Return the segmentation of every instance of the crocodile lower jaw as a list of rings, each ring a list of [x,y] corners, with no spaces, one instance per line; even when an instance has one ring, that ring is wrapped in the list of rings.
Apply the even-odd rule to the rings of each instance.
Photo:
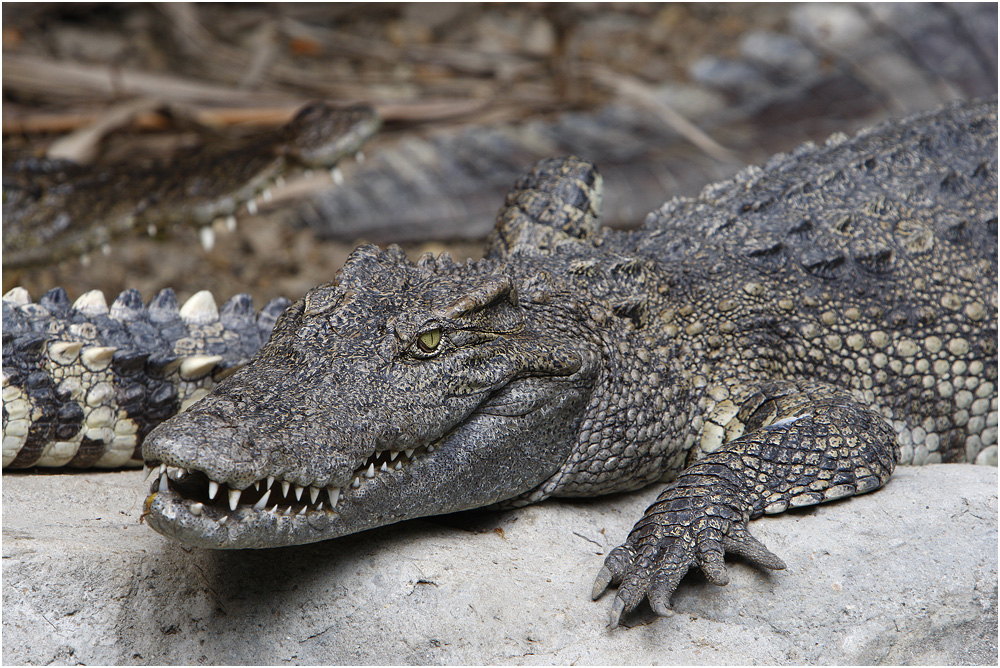
[[[151,474],[155,472],[143,513],[144,521],[160,533],[192,546],[220,549],[273,547],[311,542],[352,532],[358,529],[338,529],[343,513],[369,485],[382,483],[436,450],[434,445],[414,449],[377,451],[352,473],[349,483],[340,485],[302,486],[274,476],[259,480],[242,490],[230,488],[226,483],[212,480],[203,471],[147,461]]]

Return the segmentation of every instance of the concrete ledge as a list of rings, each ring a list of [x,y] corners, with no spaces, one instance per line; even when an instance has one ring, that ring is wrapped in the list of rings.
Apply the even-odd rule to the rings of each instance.
[[[770,574],[730,559],[731,585],[718,589],[695,572],[688,575],[674,599],[675,616],[657,619],[645,604],[614,632],[605,627],[611,596],[591,603],[588,593],[605,554],[621,540],[659,489],[583,502],[553,501],[511,512],[470,514],[415,521],[320,544],[263,551],[215,552],[184,548],[138,524],[145,487],[139,473],[3,474],[3,663],[252,664],[487,664],[606,664],[997,663],[997,469],[964,464],[899,469],[887,488],[862,497],[757,520],[751,531],[788,563],[788,570]]]

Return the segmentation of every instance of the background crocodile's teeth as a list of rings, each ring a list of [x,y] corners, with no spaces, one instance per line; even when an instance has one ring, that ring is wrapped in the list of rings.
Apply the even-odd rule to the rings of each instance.
[[[241,490],[235,489],[230,489],[228,497],[229,497],[229,505],[231,510],[235,511],[240,499],[241,494]]]
[[[199,237],[201,245],[206,252],[213,250],[215,243],[215,232],[211,226],[207,226],[199,228]]]
[[[225,219],[225,225],[227,230],[231,233],[235,232],[237,229],[237,218],[233,215],[228,215]]]
[[[273,198],[273,194],[270,188],[265,188],[261,193],[261,198],[263,202],[268,203],[272,202]]]
[[[328,487],[327,492],[332,509],[336,506],[340,496],[341,488],[339,487]]]
[[[196,293],[186,301],[179,311],[181,318],[191,324],[207,324],[218,320],[218,309],[213,295],[208,290],[203,290]]]
[[[358,163],[362,163],[365,161],[366,157],[364,153],[364,152],[359,150],[355,153],[354,158]]]
[[[254,504],[253,509],[256,510],[263,510],[265,507],[271,493],[271,489],[269,487],[260,499]]]
[[[31,299],[30,295],[26,289],[22,287],[16,287],[7,292],[2,298],[2,300],[15,305],[25,305],[31,303]]]
[[[100,371],[107,368],[111,362],[116,348],[107,346],[95,346],[85,349],[81,354],[81,361],[86,368],[91,371]]]
[[[251,199],[247,201],[246,205],[248,213],[252,216],[256,216],[258,211],[257,205],[255,199]]]
[[[64,365],[69,365],[76,361],[83,346],[83,342],[70,342],[58,341],[50,343],[49,348],[49,354],[52,359],[58,363]]]
[[[91,290],[88,292],[84,292],[73,304],[73,308],[85,315],[100,315],[108,312],[108,300],[104,298],[104,293],[99,290]]]
[[[180,365],[180,373],[181,377],[187,380],[195,380],[205,376],[223,360],[222,356],[218,355],[193,355],[184,359]]]
[[[330,174],[333,181],[338,186],[343,184],[345,180],[342,172],[339,167],[335,167],[330,170]]]
[[[147,234],[151,237],[155,237],[157,233],[157,226],[151,223],[147,225]]]
[[[209,498],[214,500],[219,490],[219,483],[210,480],[208,488]]]

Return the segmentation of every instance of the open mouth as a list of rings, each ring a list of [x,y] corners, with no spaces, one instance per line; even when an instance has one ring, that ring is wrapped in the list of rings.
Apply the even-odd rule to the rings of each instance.
[[[242,490],[229,487],[226,483],[213,480],[201,470],[169,465],[155,461],[145,462],[151,473],[157,473],[150,489],[150,494],[173,492],[177,499],[193,516],[203,516],[222,524],[248,510],[283,516],[307,516],[311,513],[333,513],[361,488],[382,476],[401,471],[418,459],[425,457],[436,449],[433,444],[412,449],[376,451],[352,473],[350,484],[342,486],[302,486],[273,475],[256,481]]]

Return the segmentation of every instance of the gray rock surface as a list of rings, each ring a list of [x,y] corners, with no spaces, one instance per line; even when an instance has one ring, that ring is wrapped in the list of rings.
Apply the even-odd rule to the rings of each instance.
[[[720,589],[697,574],[689,574],[674,599],[676,615],[657,619],[645,604],[614,632],[605,627],[611,596],[591,603],[588,591],[605,554],[622,539],[658,489],[589,501],[555,501],[510,512],[486,512],[415,521],[320,544],[261,551],[215,552],[184,548],[139,525],[144,489],[140,473],[3,474],[3,663],[256,664],[427,664],[628,664],[997,663],[997,468],[965,465],[900,468],[886,489],[853,499],[757,520],[752,532],[787,562],[788,570],[769,574],[730,559],[731,584]]]

